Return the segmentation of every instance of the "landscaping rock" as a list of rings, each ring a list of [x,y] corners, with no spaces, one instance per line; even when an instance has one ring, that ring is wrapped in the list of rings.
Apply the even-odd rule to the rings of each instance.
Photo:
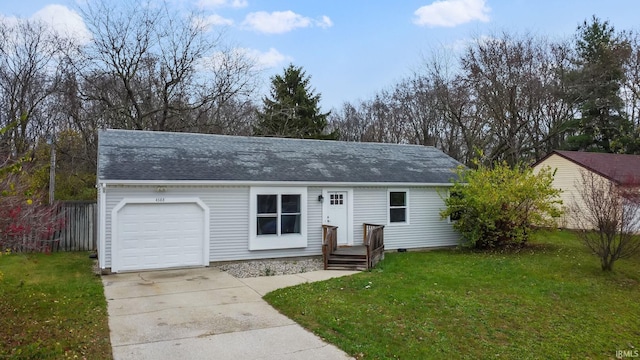
[[[303,273],[312,271],[323,270],[324,266],[322,259],[312,258],[307,259],[289,260],[265,260],[247,261],[220,265],[218,268],[237,278],[241,278],[265,276],[270,276],[292,274]]]

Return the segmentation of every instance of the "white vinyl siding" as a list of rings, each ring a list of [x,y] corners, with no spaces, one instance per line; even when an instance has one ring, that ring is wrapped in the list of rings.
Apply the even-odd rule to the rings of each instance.
[[[363,223],[368,223],[382,225],[386,225],[388,209],[387,206],[387,188],[377,187],[356,188],[354,188],[354,238],[353,245],[361,245],[363,242]],[[387,230],[385,227],[385,244],[386,242],[386,234]]]
[[[209,204],[211,214],[210,229],[211,227],[210,261],[223,261],[247,258],[247,240],[249,208],[249,187],[216,187],[201,189],[201,197],[205,203]]]
[[[307,247],[305,250],[315,255],[322,255],[322,202],[318,201],[318,197],[322,194],[322,188],[313,188],[311,187],[307,189],[308,198],[307,203]]]
[[[446,196],[447,188],[428,188],[411,188],[410,193],[409,208],[410,226],[389,227],[389,231],[385,228],[385,249],[410,248],[416,248],[433,247],[455,245],[459,244],[459,234],[453,230],[451,223],[446,219],[441,219],[439,213],[445,206],[444,202],[441,195]],[[389,235],[389,240],[387,240],[387,232]]]
[[[453,230],[452,225],[445,219],[441,221],[439,213],[444,207],[444,203],[438,192],[441,192],[446,195],[447,188],[412,187],[407,189],[409,225],[405,226],[385,226],[384,232],[385,240],[385,250],[391,250],[401,248],[421,248],[456,245],[459,243],[459,234]],[[362,243],[363,234],[362,223],[369,223],[386,225],[388,213],[388,191],[395,191],[395,188],[371,188],[355,188],[354,193],[354,200],[355,244]]]
[[[307,217],[308,224],[307,233],[307,246],[303,248],[252,251],[248,250],[249,217],[249,186],[165,186],[166,191],[161,193],[157,191],[157,186],[107,186],[105,196],[105,210],[100,219],[104,224],[104,261],[100,263],[101,268],[111,268],[112,264],[111,244],[112,234],[111,214],[115,206],[125,198],[153,198],[157,196],[170,197],[197,197],[210,208],[210,225],[209,262],[240,260],[321,255],[321,225],[322,207],[317,198],[322,192],[320,188],[308,188]]]
[[[250,212],[250,186],[164,186],[164,192],[158,192],[158,186],[115,186],[111,185],[106,187],[105,200],[105,210],[99,221],[104,221],[104,261],[99,265],[103,268],[111,268],[111,249],[112,209],[125,198],[148,198],[153,199],[158,196],[165,197],[199,198],[209,209],[210,214],[209,229],[209,261],[213,262],[321,255],[322,215],[322,204],[317,197],[333,187],[306,187],[307,247],[286,249],[249,250],[250,218],[254,216]],[[448,222],[439,218],[439,211],[445,206],[437,191],[447,192],[447,188],[410,187],[408,191],[408,211],[410,226],[385,226],[385,248],[390,251],[399,248],[422,248],[457,244],[459,237]],[[379,187],[351,187],[353,194],[353,246],[362,244],[363,230],[362,223],[387,224],[388,210],[388,191],[395,188]]]

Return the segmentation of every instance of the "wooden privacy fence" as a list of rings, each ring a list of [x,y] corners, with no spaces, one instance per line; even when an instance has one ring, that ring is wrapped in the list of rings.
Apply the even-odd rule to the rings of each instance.
[[[65,201],[56,203],[53,207],[38,207],[26,208],[32,211],[21,213],[21,207],[2,212],[0,235],[0,251],[8,250],[18,252],[84,251],[97,251],[97,205],[95,201]]]
[[[58,234],[56,234],[59,240],[57,246],[52,246],[52,250],[65,251],[93,251],[97,250],[97,233],[98,229],[97,220],[97,203],[94,201],[64,201],[60,202],[59,213],[64,225]]]

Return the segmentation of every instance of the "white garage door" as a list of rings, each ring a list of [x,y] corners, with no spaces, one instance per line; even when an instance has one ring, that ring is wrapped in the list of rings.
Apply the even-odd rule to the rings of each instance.
[[[117,217],[117,251],[116,271],[154,269],[189,266],[205,265],[204,252],[204,210],[195,203],[171,203],[155,204],[128,204],[121,208]]]

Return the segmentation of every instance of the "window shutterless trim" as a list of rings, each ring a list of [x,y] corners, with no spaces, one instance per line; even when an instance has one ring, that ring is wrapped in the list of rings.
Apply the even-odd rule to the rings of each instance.
[[[387,223],[389,226],[393,226],[410,225],[410,190],[406,188],[387,188]],[[400,209],[405,208],[405,221],[399,222],[391,222],[391,209]],[[405,204],[402,206],[391,206],[391,193],[395,193],[397,192],[405,194]]]
[[[306,187],[251,187],[249,193],[249,242],[248,246],[249,250],[263,250],[276,249],[301,248],[307,246],[307,203],[308,191]],[[276,213],[262,214],[258,214],[258,195],[273,195],[277,196],[277,209]],[[275,218],[276,222],[276,234],[257,234],[257,225],[259,217],[266,217]],[[282,213],[282,195],[298,195],[300,204],[299,212],[293,213]],[[299,232],[295,233],[282,233],[282,216],[300,216],[300,222]]]

